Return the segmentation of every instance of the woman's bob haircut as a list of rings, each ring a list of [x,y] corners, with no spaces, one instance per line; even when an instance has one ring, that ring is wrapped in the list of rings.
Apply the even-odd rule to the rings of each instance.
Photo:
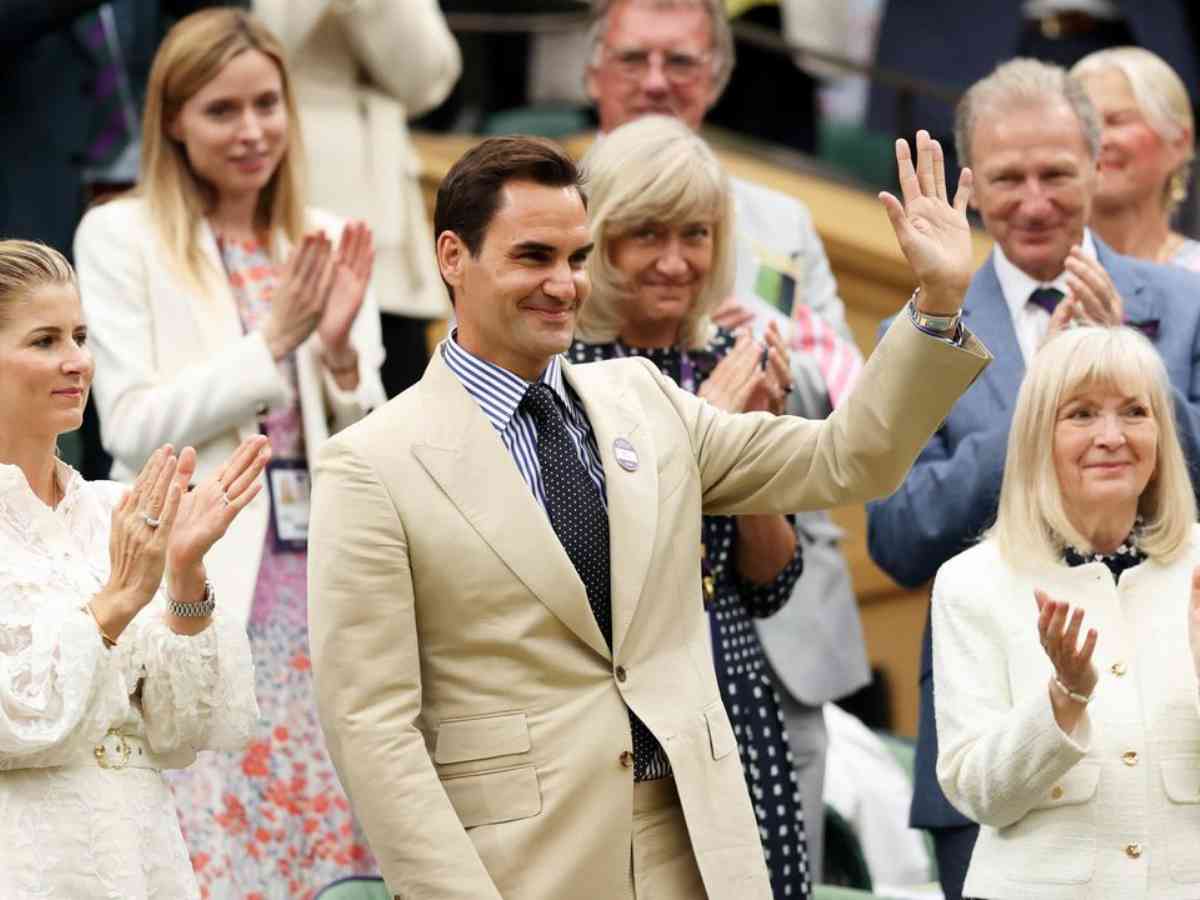
[[[592,285],[591,297],[581,307],[576,336],[586,343],[606,343],[617,339],[626,319],[621,306],[635,294],[633,284],[611,263],[610,244],[648,222],[677,225],[700,220],[713,222],[714,261],[698,296],[681,324],[679,339],[687,349],[702,349],[715,331],[709,313],[732,291],[734,267],[733,216],[728,177],[708,145],[676,118],[652,115],[628,123],[599,138],[583,161],[585,191],[588,197],[594,248],[587,265]]]
[[[1124,327],[1085,326],[1068,329],[1050,339],[1037,353],[1021,385],[1009,437],[997,519],[988,536],[996,540],[1003,556],[1014,568],[1029,569],[1055,564],[1068,544],[1088,553],[1094,549],[1068,517],[1054,462],[1054,435],[1060,409],[1081,391],[1094,387],[1112,388],[1126,395],[1145,394],[1158,427],[1157,459],[1154,471],[1137,504],[1142,521],[1139,549],[1158,562],[1168,562],[1186,549],[1197,514],[1192,485],[1177,433],[1165,367],[1153,345],[1139,333]]]

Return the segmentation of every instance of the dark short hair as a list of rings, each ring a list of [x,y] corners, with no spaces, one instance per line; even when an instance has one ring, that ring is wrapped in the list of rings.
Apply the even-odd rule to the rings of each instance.
[[[500,206],[502,188],[511,181],[529,181],[548,187],[575,187],[586,206],[580,171],[572,159],[556,144],[544,138],[524,136],[506,136],[485,139],[462,156],[451,168],[439,186],[434,217],[435,236],[449,230],[458,235],[473,257],[477,257],[489,226]]]

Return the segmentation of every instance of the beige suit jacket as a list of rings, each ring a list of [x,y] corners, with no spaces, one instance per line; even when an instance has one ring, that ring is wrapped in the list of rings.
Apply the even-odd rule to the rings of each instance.
[[[633,772],[619,761],[631,743],[627,704],[660,740],[671,762],[694,850],[710,900],[770,900],[770,889],[738,753],[713,672],[700,584],[701,514],[767,513],[841,505],[892,491],[953,403],[985,365],[989,354],[973,337],[964,351],[923,335],[901,320],[878,347],[852,400],[823,422],[758,414],[728,415],[676,387],[642,359],[564,367],[565,378],[584,403],[605,469],[611,533],[613,651],[609,651],[590,610],[582,582],[498,435],[438,352],[420,383],[324,445],[317,465],[310,556],[309,614],[318,706],[331,754],[391,890],[403,898],[549,900],[629,897]],[[632,473],[617,466],[611,449],[619,437],[632,443],[640,462]]]

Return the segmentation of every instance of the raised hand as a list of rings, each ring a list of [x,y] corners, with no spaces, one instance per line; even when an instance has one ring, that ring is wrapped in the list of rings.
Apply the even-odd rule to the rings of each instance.
[[[953,205],[948,201],[943,154],[940,144],[922,130],[917,133],[917,161],[914,167],[908,144],[902,139],[896,141],[896,156],[903,203],[890,193],[884,191],[878,196],[884,205],[900,246],[921,287],[918,306],[923,312],[933,315],[951,315],[959,310],[974,271],[971,234],[966,215],[973,179],[970,169],[962,169]]]
[[[282,359],[294,350],[315,331],[325,311],[334,274],[331,243],[321,231],[304,235],[299,246],[294,249],[285,265],[279,286],[272,299],[271,310],[263,329],[263,336],[275,360]]]
[[[372,231],[364,222],[350,222],[343,230],[334,262],[334,274],[328,301],[318,326],[318,332],[327,358],[336,363],[337,358],[354,353],[349,344],[350,329],[364,301],[373,268],[374,254]]]
[[[217,540],[223,536],[235,517],[262,490],[259,478],[271,455],[266,436],[257,435],[244,440],[228,461],[212,476],[183,497],[174,527],[168,541],[168,574],[172,582],[195,576],[201,570],[204,556]],[[195,471],[196,454],[189,446],[180,456],[179,470],[188,480]]]
[[[1038,621],[1039,638],[1047,656],[1054,667],[1057,679],[1067,691],[1090,697],[1098,681],[1098,674],[1092,659],[1098,636],[1094,628],[1089,629],[1083,644],[1079,646],[1079,637],[1084,615],[1082,608],[1077,608],[1072,612],[1068,603],[1053,600],[1041,591],[1034,591],[1039,612]]]

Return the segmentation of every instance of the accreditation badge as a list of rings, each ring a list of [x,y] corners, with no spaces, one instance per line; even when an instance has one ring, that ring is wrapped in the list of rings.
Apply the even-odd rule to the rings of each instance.
[[[305,462],[298,460],[271,460],[266,470],[275,545],[276,550],[282,552],[302,552],[306,550],[310,511],[311,491],[310,475]]]

